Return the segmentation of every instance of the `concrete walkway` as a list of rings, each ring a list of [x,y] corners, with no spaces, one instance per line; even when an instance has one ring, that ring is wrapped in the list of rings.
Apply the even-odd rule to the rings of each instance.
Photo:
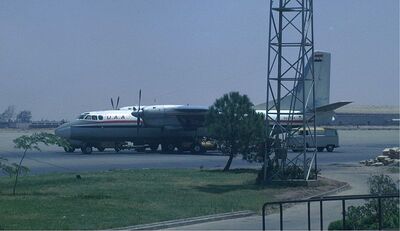
[[[354,165],[335,165],[325,167],[323,176],[340,181],[348,182],[351,187],[350,189],[334,194],[335,195],[368,194],[369,192],[367,180],[371,175],[383,173],[384,168],[369,167]],[[248,217],[217,221],[171,228],[177,230],[258,230],[262,229],[262,217],[258,215]],[[302,205],[298,204],[284,210],[284,220],[283,229],[307,229],[307,209],[306,204]],[[341,201],[336,202],[324,202],[323,210],[324,226],[326,230],[330,222],[341,218]],[[320,229],[319,210],[319,203],[311,203],[311,229]],[[267,229],[279,229],[279,214],[275,213],[267,216],[266,219]],[[353,205],[362,203],[362,199],[361,201],[346,202],[346,205]],[[393,177],[398,179],[398,175],[392,174]]]

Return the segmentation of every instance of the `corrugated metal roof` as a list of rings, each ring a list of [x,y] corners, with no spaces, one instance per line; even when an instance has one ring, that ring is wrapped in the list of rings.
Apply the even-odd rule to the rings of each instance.
[[[400,107],[398,106],[376,105],[362,105],[352,104],[353,103],[346,105],[334,111],[337,113],[350,114],[400,114]],[[258,109],[265,109],[265,103],[261,104],[257,105],[253,108]]]
[[[379,105],[362,105],[350,104],[342,107],[334,111],[337,113],[342,113],[351,114],[349,113],[356,114],[400,114],[400,107],[398,106]]]
[[[257,105],[256,106],[255,104],[254,109],[259,110],[265,110],[266,106],[266,103],[262,103]]]

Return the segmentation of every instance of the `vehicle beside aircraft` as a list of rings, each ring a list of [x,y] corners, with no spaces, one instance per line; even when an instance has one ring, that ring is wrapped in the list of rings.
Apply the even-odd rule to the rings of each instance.
[[[333,152],[334,149],[339,147],[339,138],[338,133],[336,129],[329,128],[317,127],[315,131],[316,147],[314,147],[310,144],[313,144],[314,134],[309,132],[308,130],[299,129],[293,136],[288,138],[287,143],[288,147],[295,152],[300,151],[304,149],[303,140],[303,132],[306,136],[306,148],[317,148],[317,152],[323,152],[325,148],[329,152]]]

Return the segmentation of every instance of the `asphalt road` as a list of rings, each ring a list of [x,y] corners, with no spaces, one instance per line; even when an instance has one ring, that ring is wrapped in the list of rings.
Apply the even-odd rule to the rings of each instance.
[[[165,154],[155,152],[139,153],[127,150],[116,153],[111,149],[104,152],[94,152],[89,155],[83,154],[78,150],[73,153],[66,153],[61,149],[57,147],[43,147],[41,152],[33,151],[28,153],[24,161],[24,165],[30,168],[32,174],[38,174],[58,172],[75,172],[98,171],[105,171],[115,169],[154,168],[223,168],[228,158],[217,152],[209,152],[205,154],[192,154],[188,153],[182,154],[175,153]],[[341,164],[355,164],[362,160],[373,158],[382,152],[385,147],[399,146],[399,130],[360,130],[344,131],[339,131],[340,143],[341,147],[335,150],[331,153],[326,152],[318,153],[317,161],[320,169],[327,171]],[[22,152],[13,148],[12,140],[21,135],[30,133],[33,131],[25,131],[2,130],[0,133],[0,157],[7,158],[9,162],[18,162]],[[238,157],[232,163],[233,168],[257,168],[261,165],[257,163],[249,163]],[[295,153],[289,153],[289,155],[295,155]]]

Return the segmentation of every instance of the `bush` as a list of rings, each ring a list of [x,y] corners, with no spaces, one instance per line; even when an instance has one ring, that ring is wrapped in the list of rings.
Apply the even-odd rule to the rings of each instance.
[[[328,230],[341,230],[342,228],[342,221],[340,220],[336,220],[338,221],[331,222],[328,227]]]
[[[379,216],[378,207],[378,199],[370,199],[366,204],[359,206],[348,206],[346,213],[346,218],[345,230],[368,230],[372,229],[374,230],[378,229]],[[400,215],[399,202],[398,198],[381,199],[382,217],[383,219],[382,224],[382,228],[399,230],[400,228],[399,219]],[[368,182],[371,194],[383,194],[398,193],[398,187],[394,181],[388,175],[379,175],[377,176],[373,176],[368,179]],[[342,220],[338,220],[330,223],[328,227],[329,230],[342,230]]]

